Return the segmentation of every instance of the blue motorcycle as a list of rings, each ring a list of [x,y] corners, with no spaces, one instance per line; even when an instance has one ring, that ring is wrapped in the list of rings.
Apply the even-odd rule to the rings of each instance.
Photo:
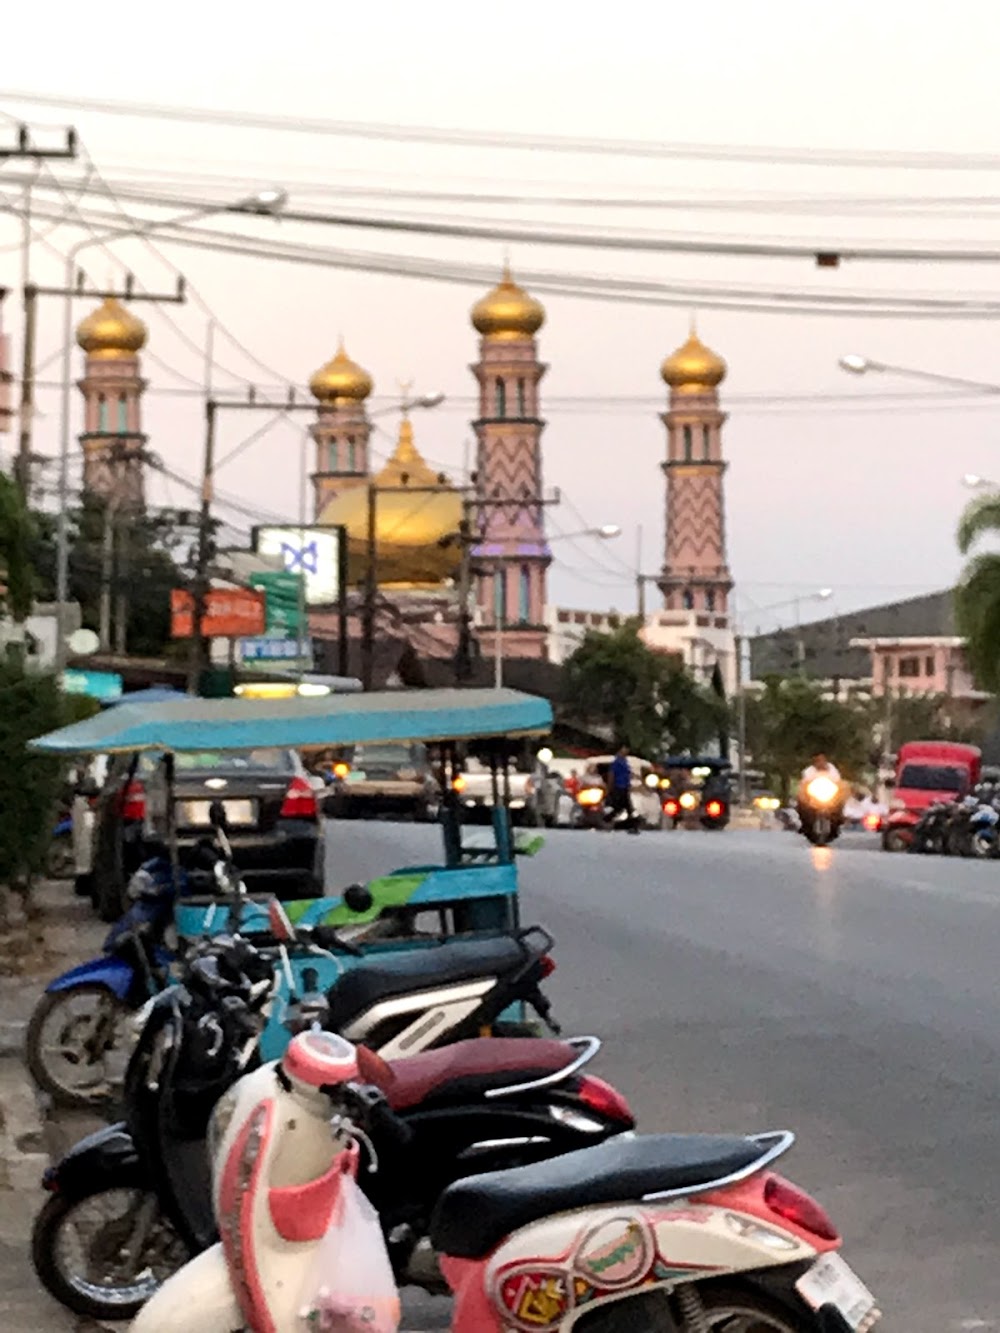
[[[167,929],[172,926],[175,889],[171,864],[164,858],[147,862],[133,877],[129,885],[130,906],[121,919],[112,926],[104,942],[101,955],[67,971],[52,980],[33,1011],[26,1033],[25,1060],[34,1080],[58,1105],[81,1108],[106,1100],[120,1084],[128,1058],[123,1029],[129,1018],[168,983],[173,953],[166,944]]]

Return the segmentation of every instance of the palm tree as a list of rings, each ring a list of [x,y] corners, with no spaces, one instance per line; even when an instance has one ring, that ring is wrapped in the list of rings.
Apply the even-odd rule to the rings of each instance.
[[[0,609],[5,610],[18,622],[23,622],[30,613],[33,595],[33,574],[31,556],[34,524],[19,489],[10,477],[0,473]]]
[[[1000,551],[979,551],[966,564],[955,592],[955,608],[957,627],[965,639],[968,661],[973,675],[980,687],[1000,694]],[[956,536],[960,552],[965,555],[986,536],[1000,536],[1000,493],[990,493],[973,500],[963,513]]]

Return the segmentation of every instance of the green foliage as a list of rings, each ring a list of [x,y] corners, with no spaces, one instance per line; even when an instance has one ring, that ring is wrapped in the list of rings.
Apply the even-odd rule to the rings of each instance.
[[[0,584],[6,585],[6,594],[0,593],[0,610],[5,610],[17,621],[23,621],[30,612],[33,596],[32,556],[33,552],[34,528],[31,516],[24,503],[16,483],[7,475],[0,473]]]
[[[665,748],[677,751],[697,751],[725,725],[726,707],[718,696],[698,685],[674,659],[651,650],[640,638],[638,623],[631,622],[607,634],[589,631],[565,665],[565,693],[571,713],[586,723],[610,729],[615,743],[625,743],[634,754],[657,757]]]
[[[793,781],[815,753],[827,753],[845,778],[859,778],[870,758],[871,724],[864,711],[853,705],[824,698],[820,685],[802,677],[768,677],[762,695],[747,697],[747,745],[755,767],[764,770],[767,781],[786,798]]]
[[[969,665],[975,679],[981,687],[994,693],[1000,692],[1000,554],[982,551],[967,562],[955,592],[955,610],[958,629],[966,640]],[[959,549],[964,556],[985,537],[1000,535],[1000,495],[990,493],[972,501],[962,515],[957,534]]]
[[[21,884],[40,868],[49,844],[62,776],[62,763],[58,758],[31,754],[26,747],[28,741],[71,720],[71,716],[52,676],[26,675],[18,662],[0,663],[0,884]]]

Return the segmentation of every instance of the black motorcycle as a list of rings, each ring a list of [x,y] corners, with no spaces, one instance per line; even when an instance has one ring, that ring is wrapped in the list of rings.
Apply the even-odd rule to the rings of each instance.
[[[34,1267],[47,1291],[75,1312],[97,1318],[128,1319],[174,1270],[217,1239],[211,1199],[209,1126],[214,1106],[254,1063],[273,983],[273,962],[239,937],[221,937],[195,950],[185,963],[183,984],[159,995],[150,1005],[125,1077],[125,1119],[84,1139],[45,1174],[44,1185],[51,1195],[35,1222],[32,1247]],[[397,1280],[436,1292],[446,1290],[427,1236],[432,1207],[447,1185],[464,1176],[543,1160],[633,1129],[634,1122],[627,1103],[612,1087],[580,1071],[600,1047],[595,1037],[562,1041],[495,1038],[470,1040],[389,1063],[391,1105],[413,1131],[403,1161],[398,1138],[372,1144],[383,1165],[378,1174],[358,1174],[380,1214]],[[305,998],[289,1010],[288,1025],[302,1031],[321,1016]]]

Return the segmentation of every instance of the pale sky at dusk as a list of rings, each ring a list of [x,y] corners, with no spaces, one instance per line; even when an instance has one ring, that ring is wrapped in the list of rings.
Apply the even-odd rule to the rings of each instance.
[[[1000,249],[1000,198],[995,171],[822,165],[833,150],[1000,154],[996,73],[1000,59],[1000,7],[985,0],[956,0],[943,12],[896,0],[820,4],[807,0],[718,0],[711,5],[495,3],[260,4],[151,3],[120,12],[55,1],[5,16],[2,86],[23,92],[352,121],[665,143],[811,149],[816,162],[801,165],[446,146],[184,123],[40,105],[0,92],[0,110],[38,127],[73,124],[105,180],[197,200],[234,200],[272,183],[289,190],[289,208],[604,229],[610,233],[803,241],[822,250],[851,242],[940,249],[963,244]],[[842,352],[983,381],[1000,381],[1000,359],[990,321],[718,311],[699,308],[699,334],[730,363],[724,386],[729,552],[743,627],[774,619],[758,609],[830,585],[840,610],[945,586],[959,568],[953,537],[967,471],[1000,478],[1000,401],[961,395],[950,403],[930,384],[884,375],[850,379],[835,365]],[[663,307],[540,294],[549,315],[542,333],[545,480],[571,503],[551,512],[553,532],[617,522],[625,533],[614,543],[556,544],[549,599],[562,605],[633,609],[636,526],[642,524],[645,570],[662,562],[665,392],[658,365],[687,336],[688,303]],[[374,409],[397,397],[399,381],[448,394],[445,406],[414,419],[421,451],[458,477],[470,432],[476,340],[467,309],[490,283],[453,284],[202,252],[157,242],[228,331],[274,372],[270,375],[217,332],[215,389],[305,381],[336,349],[338,335],[375,380]],[[807,260],[645,254],[521,243],[509,247],[515,277],[542,270],[782,292],[927,294],[1000,299],[1000,265],[856,263],[821,271]],[[182,474],[200,467],[205,313],[193,299],[185,307],[141,307],[152,334],[143,368],[151,383],[144,414],[152,448]],[[498,277],[505,245],[229,217],[199,226],[228,233],[494,267]],[[217,478],[223,492],[272,516],[297,514],[300,416],[265,435]],[[690,202],[671,208],[401,200],[359,197],[359,187]],[[83,265],[97,284],[131,267],[145,289],[169,290],[174,276],[141,242],[115,241],[113,259],[91,248]],[[62,282],[61,252],[87,232],[39,219],[31,263],[36,282]],[[0,213],[0,286],[20,284],[19,222]],[[56,453],[57,389],[40,389],[35,449]],[[39,362],[59,352],[59,304],[42,305]],[[263,420],[233,414],[222,423],[221,456]],[[24,163],[0,167],[0,205],[18,205]],[[20,363],[20,304],[12,290],[3,317]],[[771,196],[769,211],[694,206],[693,195],[716,204]],[[153,503],[191,503],[180,485],[151,485]],[[66,202],[50,190],[35,196],[39,209],[59,212]],[[128,203],[124,206],[150,218],[184,211]],[[111,207],[95,196],[82,203],[97,214]],[[79,179],[80,168],[57,167],[61,179]],[[963,198],[934,211],[928,198]],[[0,437],[5,459],[16,437]]]

